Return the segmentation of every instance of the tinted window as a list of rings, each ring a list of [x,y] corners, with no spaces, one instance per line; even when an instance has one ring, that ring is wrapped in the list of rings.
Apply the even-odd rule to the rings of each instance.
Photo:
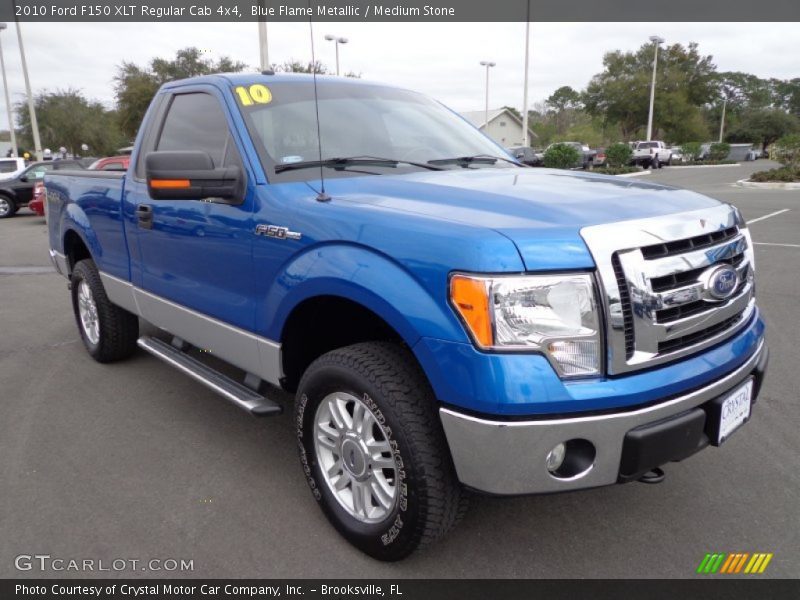
[[[230,137],[227,122],[217,99],[210,95],[202,93],[193,93],[175,96],[169,108],[156,149],[157,150],[199,150],[207,152],[211,157],[215,168],[223,165]]]
[[[0,162],[0,173],[8,173],[13,172],[17,170],[17,164],[14,162]]]
[[[102,166],[100,170],[108,170],[115,171],[126,170],[126,169],[122,162],[109,162]]]

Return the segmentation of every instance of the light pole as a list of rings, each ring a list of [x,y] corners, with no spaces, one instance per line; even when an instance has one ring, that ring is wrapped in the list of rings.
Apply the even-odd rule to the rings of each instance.
[[[529,52],[530,30],[530,0],[527,0],[525,47],[524,76],[523,107],[523,146],[527,147],[529,144],[528,121],[528,88],[529,66]]]
[[[335,45],[336,53],[336,75],[339,76],[340,75],[339,56],[339,45],[348,43],[348,39],[344,37],[339,37],[329,34],[325,35],[325,40],[330,41],[334,41]]]
[[[723,105],[721,119],[719,135],[719,142],[721,143],[723,142],[724,128],[726,112],[726,107],[728,98],[728,94],[724,94],[723,99]]]
[[[19,21],[16,21],[16,27],[19,47],[25,84],[31,123],[32,132],[34,144],[34,149],[37,160],[41,161],[43,157],[39,133],[38,124],[36,117],[34,102],[31,90],[21,31]]]
[[[658,36],[651,36],[649,39],[654,43],[655,55],[654,53],[653,70],[650,97],[649,113],[647,129],[647,135],[646,140],[651,142],[652,134],[654,103],[654,97],[656,80],[658,53],[659,45],[665,41],[664,39]]]
[[[489,92],[489,68],[496,66],[496,62],[486,61],[481,61],[480,65],[486,68],[485,100],[485,123],[484,127],[488,130]]]
[[[0,42],[0,68],[2,71],[3,82],[7,112],[9,127],[11,143],[12,144],[13,156],[18,157],[18,148],[16,139],[15,128],[13,117],[7,80],[3,53],[2,49],[2,45]],[[6,23],[0,23],[0,33],[6,29],[8,29]]]
[[[259,48],[259,55],[261,71],[266,71],[270,69],[268,49],[267,26],[266,21],[260,19],[258,22]],[[259,7],[261,10],[261,15],[266,14],[266,0],[259,0]]]

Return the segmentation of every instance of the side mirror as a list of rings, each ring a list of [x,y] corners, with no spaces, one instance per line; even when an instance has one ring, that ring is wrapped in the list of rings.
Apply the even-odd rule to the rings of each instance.
[[[19,181],[23,183],[27,183],[29,181],[28,176],[21,176],[19,179]]]
[[[209,154],[202,151],[155,151],[147,154],[145,158],[145,167],[149,196],[154,199],[178,199],[187,200],[218,199],[230,204],[237,204],[243,201],[245,184],[243,172],[239,166],[219,167],[215,168]]]

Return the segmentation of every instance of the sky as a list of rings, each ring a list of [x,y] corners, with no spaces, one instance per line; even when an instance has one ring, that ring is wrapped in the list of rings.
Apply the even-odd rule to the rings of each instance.
[[[525,23],[349,23],[314,23],[317,58],[333,70],[335,64],[334,43],[323,40],[326,33],[349,38],[348,44],[340,46],[341,70],[361,73],[363,78],[413,89],[434,97],[457,111],[480,110],[484,107],[485,71],[478,63],[484,59],[497,63],[490,73],[490,108],[506,105],[522,108],[523,95]],[[792,78],[800,76],[796,23],[531,23],[529,98],[531,106],[564,84],[582,90],[593,75],[601,71],[603,53],[616,49],[635,50],[654,33],[665,38],[668,44],[698,42],[701,54],[711,54],[720,71],[746,71],[762,77]],[[248,64],[255,71],[258,66],[258,36],[256,23],[22,23],[22,32],[33,92],[74,88],[112,108],[114,103],[113,74],[122,60],[144,65],[155,57],[171,58],[180,47],[196,46],[215,59],[225,55]],[[268,25],[270,63],[289,59],[310,60],[309,23],[272,23]],[[15,26],[11,24],[1,35],[12,105],[26,98]],[[0,129],[7,129],[4,100],[0,96]]]

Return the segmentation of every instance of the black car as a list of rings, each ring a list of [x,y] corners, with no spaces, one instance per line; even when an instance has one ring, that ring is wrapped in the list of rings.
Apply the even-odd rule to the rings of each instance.
[[[536,153],[531,147],[523,146],[509,147],[506,151],[519,161],[529,166],[540,166],[542,162],[541,160],[541,156]]]
[[[32,198],[35,185],[37,181],[41,181],[47,171],[69,169],[83,169],[87,167],[85,159],[63,159],[52,161],[44,161],[32,163],[23,171],[14,178],[0,181],[0,219],[13,217],[18,208],[28,205]]]

